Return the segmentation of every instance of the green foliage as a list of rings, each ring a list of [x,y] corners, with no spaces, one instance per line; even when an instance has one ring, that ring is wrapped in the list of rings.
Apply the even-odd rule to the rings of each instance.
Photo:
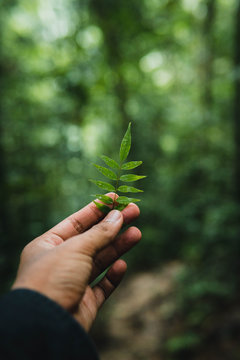
[[[108,177],[108,178],[113,180],[117,180],[117,175],[112,171],[111,170],[101,166],[94,164],[93,164],[98,170],[101,173],[106,177]]]
[[[135,202],[133,203],[141,201],[139,200],[141,199],[132,198],[121,196],[117,198],[117,202],[120,204],[124,204],[124,205],[129,203],[130,202]]]
[[[90,181],[96,185],[100,188],[104,190],[111,191],[115,191],[115,190],[114,186],[106,182],[100,181],[98,181],[90,179]]]
[[[143,192],[143,191],[137,188],[129,186],[123,185],[121,187],[120,185],[117,189],[117,191],[119,191],[125,193],[129,193],[127,192],[134,193]]]
[[[103,204],[99,203],[95,201],[94,202],[99,209],[105,213],[106,213],[111,209],[117,209],[121,211],[131,202],[137,202],[141,199],[136,199],[130,198],[126,196],[117,198],[117,192],[129,193],[133,192],[135,193],[143,191],[139,189],[129,186],[123,185],[119,186],[119,182],[134,182],[141,179],[145,178],[147,176],[133,174],[121,175],[122,170],[128,170],[133,169],[137,167],[142,164],[142,161],[134,161],[123,163],[127,158],[131,147],[131,123],[129,123],[127,130],[123,138],[120,146],[119,157],[119,163],[112,159],[106,156],[102,155],[101,159],[110,167],[118,170],[117,174],[111,170],[102,166],[96,165],[98,164],[93,164],[101,174],[110,179],[114,181],[115,186],[108,183],[96,180],[89,180],[93,183],[99,187],[105,190],[112,191],[116,194],[113,200],[109,197],[104,195],[96,195],[97,199],[103,202]],[[106,206],[107,203],[110,207]]]
[[[106,195],[96,194],[98,195],[93,195],[95,196],[100,200],[106,204],[113,204],[113,199],[110,197]]]
[[[166,347],[170,353],[176,353],[182,351],[186,351],[190,349],[195,347],[200,344],[201,340],[201,339],[197,334],[191,333],[186,333],[182,335],[177,337],[174,337],[168,340],[166,344]]]
[[[103,155],[99,157],[110,167],[114,169],[119,169],[119,164],[114,160],[106,156]]]
[[[132,174],[127,174],[129,175],[122,175],[120,178],[121,181],[126,182],[134,182],[141,179],[145,178],[147,176],[140,176]]]
[[[106,205],[98,202],[94,200],[95,201],[93,201],[97,208],[105,214],[107,214],[110,210],[110,208]]]
[[[129,123],[128,128],[123,138],[120,148],[119,156],[121,163],[126,159],[129,153],[131,146],[131,123]]]
[[[122,165],[122,170],[131,170],[141,165],[142,163],[142,161],[130,161],[132,162],[128,162]]]

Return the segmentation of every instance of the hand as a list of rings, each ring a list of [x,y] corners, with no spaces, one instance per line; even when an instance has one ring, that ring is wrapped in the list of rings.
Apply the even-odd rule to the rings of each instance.
[[[41,236],[32,241],[23,249],[18,272],[13,288],[26,288],[38,291],[56,302],[72,314],[81,325],[88,331],[96,317],[99,308],[115,289],[122,279],[127,267],[123,260],[119,260],[120,256],[132,248],[141,239],[141,233],[137,227],[130,227],[123,233],[118,235],[123,223],[127,224],[136,218],[139,214],[139,208],[134,204],[130,204],[121,212],[113,209],[104,219],[102,214],[93,203],[91,203],[63,221]],[[90,283],[111,264],[113,264],[101,281],[91,288]]]

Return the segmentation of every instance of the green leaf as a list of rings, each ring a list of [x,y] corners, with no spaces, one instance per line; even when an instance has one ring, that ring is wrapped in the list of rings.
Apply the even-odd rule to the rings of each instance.
[[[105,165],[107,165],[112,168],[115,169],[119,169],[120,167],[118,163],[114,160],[108,157],[108,156],[103,155],[99,157],[107,164]]]
[[[105,176],[111,179],[112,180],[117,180],[117,175],[111,170],[104,167],[100,166],[96,164],[92,164],[97,168],[97,170]]]
[[[129,182],[133,182],[144,178],[147,176],[141,176],[133,174],[130,174],[126,175],[122,175],[120,178],[121,181]]]
[[[129,153],[131,146],[131,123],[129,123],[128,128],[125,134],[121,143],[120,149],[120,153],[119,154],[121,162],[125,160],[127,157]]]
[[[127,205],[132,202],[135,202],[133,203],[141,201],[140,199],[125,197],[126,196],[121,196],[117,198],[116,202],[120,204],[124,204]]]
[[[132,162],[128,162],[122,165],[122,170],[130,170],[135,168],[141,165],[142,163],[142,161],[130,161]]]
[[[95,205],[96,205],[99,210],[106,214],[107,214],[109,213],[111,209],[106,205],[99,203],[95,201],[93,201]]]
[[[114,186],[108,183],[101,181],[92,180],[90,179],[91,182],[98,186],[98,187],[108,191],[115,191],[115,190]]]
[[[125,204],[118,204],[117,207],[116,205],[114,209],[121,211],[125,208],[126,208],[127,205]]]
[[[96,194],[98,195],[95,195],[97,199],[98,199],[106,204],[113,204],[113,199],[110,197],[106,195]]]
[[[129,192],[137,193],[138,192],[144,192],[141,190],[133,187],[122,185],[124,186],[120,186],[118,189],[118,191],[126,193]]]

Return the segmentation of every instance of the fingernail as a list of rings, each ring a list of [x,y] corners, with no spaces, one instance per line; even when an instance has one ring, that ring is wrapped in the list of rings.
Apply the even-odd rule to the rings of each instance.
[[[112,210],[107,216],[105,219],[105,221],[110,222],[115,222],[119,220],[121,216],[121,212],[117,210]]]

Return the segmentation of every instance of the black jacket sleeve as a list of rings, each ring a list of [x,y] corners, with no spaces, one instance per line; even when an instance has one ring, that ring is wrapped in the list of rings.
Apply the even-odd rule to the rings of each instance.
[[[23,289],[18,289],[10,292],[1,298],[0,303],[0,359],[7,360],[45,360],[49,359],[54,360],[99,360],[98,356],[94,346],[90,338],[70,314],[54,302],[43,295],[34,291]]]

